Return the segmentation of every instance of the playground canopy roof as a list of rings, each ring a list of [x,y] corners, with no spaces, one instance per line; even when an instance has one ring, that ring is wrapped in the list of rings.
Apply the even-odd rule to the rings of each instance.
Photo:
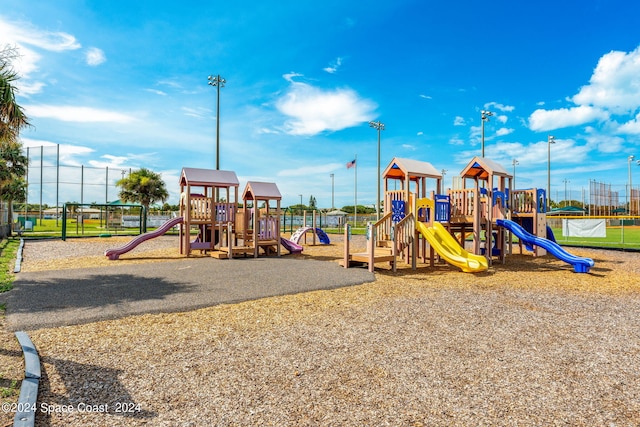
[[[460,175],[463,178],[470,178],[484,180],[488,180],[490,175],[507,178],[512,178],[512,175],[498,163],[492,160],[486,158],[475,156],[463,170]]]
[[[252,200],[281,200],[282,197],[276,184],[275,183],[263,182],[249,181],[246,185],[242,198],[245,200],[251,199]]]
[[[555,208],[550,210],[545,214],[550,215],[585,215],[586,212],[585,209],[573,206],[564,206],[566,207]]]
[[[136,203],[125,203],[119,199],[111,202],[108,202],[107,205],[112,206],[123,206],[127,207],[136,206],[141,206],[140,204]]]
[[[219,187],[228,188],[234,186],[239,186],[239,181],[235,172],[231,171],[218,170],[194,168],[183,168],[181,174],[179,182],[181,186],[194,186]]]
[[[394,157],[383,173],[383,178],[400,179],[404,180],[408,176],[410,180],[415,180],[422,177],[437,179],[441,179],[442,175],[433,165],[428,162],[410,159]]]

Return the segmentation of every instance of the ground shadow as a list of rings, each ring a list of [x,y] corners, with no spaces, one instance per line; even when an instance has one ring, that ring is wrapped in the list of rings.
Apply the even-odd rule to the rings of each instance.
[[[195,286],[159,277],[146,277],[130,274],[96,274],[83,277],[50,277],[23,279],[17,281],[7,301],[6,316],[8,330],[15,330],[87,323],[99,320],[120,318],[127,315],[153,312],[172,311],[166,309],[166,300],[175,294],[187,294],[194,291]]]
[[[7,311],[12,313],[33,312],[46,312],[57,309],[82,308],[94,308],[112,304],[116,305],[136,301],[162,301],[167,295],[188,292],[191,285],[169,281],[163,278],[151,278],[128,274],[99,274],[80,278],[60,278],[24,281],[20,281],[15,287],[8,301]]]
[[[77,363],[66,360],[47,357],[41,358],[42,366],[42,375],[40,381],[37,402],[36,425],[47,426],[51,424],[51,413],[47,413],[48,408],[65,407],[72,407],[77,414],[85,408],[94,408],[113,416],[118,416],[148,420],[157,417],[157,413],[144,408],[144,405],[137,402],[119,380],[119,376],[124,371],[88,364]],[[51,389],[47,365],[54,366],[64,385],[65,394]],[[65,413],[56,416],[64,417]],[[87,412],[87,417],[93,416]]]

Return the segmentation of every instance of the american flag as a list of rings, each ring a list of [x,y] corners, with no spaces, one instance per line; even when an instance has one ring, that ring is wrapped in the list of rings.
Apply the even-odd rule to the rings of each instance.
[[[356,161],[355,159],[347,163],[346,164],[347,169],[354,167],[356,165]]]

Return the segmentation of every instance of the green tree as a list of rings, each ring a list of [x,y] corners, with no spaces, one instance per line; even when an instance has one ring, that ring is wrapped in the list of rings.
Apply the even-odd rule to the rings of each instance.
[[[0,143],[0,199],[8,204],[8,223],[13,225],[13,202],[25,203],[27,187],[25,177],[27,169],[27,157],[22,154],[22,148],[20,144],[14,143],[9,144],[5,143]]]
[[[140,170],[131,172],[128,176],[117,181],[116,185],[121,188],[119,194],[119,198],[124,202],[140,203],[146,209],[143,218],[143,232],[146,232],[147,214],[151,204],[159,201],[164,202],[169,196],[166,186],[160,175],[145,168],[141,168]]]
[[[316,203],[316,198],[312,195],[311,194],[309,201],[309,208],[313,210],[315,210],[317,208]]]
[[[25,180],[28,160],[23,154],[22,146],[18,139],[20,130],[31,125],[22,108],[17,102],[15,96],[17,90],[15,84],[19,77],[12,67],[11,62],[17,55],[15,48],[5,47],[0,52],[0,200],[8,202],[8,223],[13,224],[12,207],[13,201],[24,202],[26,191],[26,184]],[[7,232],[11,236],[11,227]]]
[[[19,77],[12,67],[11,62],[17,55],[16,49],[9,47],[4,47],[0,52],[0,141],[8,141],[17,142],[19,133],[21,129],[30,125],[29,121],[24,113],[23,108],[16,102],[15,95],[17,90],[15,84]]]

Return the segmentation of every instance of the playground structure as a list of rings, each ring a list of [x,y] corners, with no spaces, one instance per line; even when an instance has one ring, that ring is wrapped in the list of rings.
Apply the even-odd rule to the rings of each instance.
[[[280,218],[281,212],[280,205],[282,196],[276,184],[264,182],[249,181],[246,185],[243,195],[243,208],[239,216],[239,221],[235,224],[230,223],[227,229],[232,231],[227,236],[227,244],[219,247],[217,252],[211,255],[218,258],[231,258],[235,256],[252,254],[254,257],[258,257],[261,248],[267,256],[273,254],[280,256],[280,242],[281,238],[280,225]],[[275,211],[270,206],[270,201],[276,201]],[[257,207],[261,201],[265,207],[262,208]],[[243,240],[242,244],[238,244],[239,239]],[[253,208],[248,208],[250,201]],[[231,235],[235,230],[235,236]]]
[[[179,229],[180,241],[179,248],[180,254],[190,256],[192,249],[213,251],[224,235],[229,237],[235,232],[234,228],[237,214],[239,181],[234,171],[229,171],[189,168],[183,168],[179,181],[181,193],[179,208],[180,215],[183,219]],[[198,230],[197,239],[191,241],[191,231],[193,227]],[[224,196],[220,195],[224,191]]]
[[[397,259],[402,256],[415,270],[417,258],[427,263],[427,250],[430,266],[434,265],[435,255],[466,272],[484,272],[492,263],[494,258],[505,263],[506,253],[512,253],[512,233],[533,252],[533,256],[543,256],[548,251],[562,260],[573,265],[576,272],[588,272],[594,261],[573,256],[560,249],[558,245],[547,239],[546,211],[544,189],[512,190],[513,178],[501,165],[487,158],[474,157],[460,173],[460,188],[450,189],[442,195],[442,174],[429,163],[410,159],[394,158],[383,172],[384,186],[384,216],[378,221],[368,226],[366,252],[352,254],[349,250],[349,230],[345,230],[345,251],[342,263],[346,268],[356,262],[368,264],[369,271],[373,271],[376,263],[389,262],[395,272]],[[399,185],[400,189],[389,190],[393,181]],[[432,188],[428,193],[426,184],[433,180]]]
[[[241,209],[238,204],[238,194],[239,182],[235,172],[229,171],[189,168],[183,168],[179,181],[181,189],[180,208],[179,216],[171,219],[152,232],[139,235],[123,246],[105,251],[105,256],[113,260],[148,240],[162,235],[174,227],[179,227],[179,253],[188,257],[195,250],[209,252],[211,256],[220,259],[251,255],[257,258],[260,254],[281,256],[281,245],[291,253],[300,253],[303,249],[299,243],[300,237],[309,231],[314,231],[313,240],[317,236],[321,243],[329,244],[329,237],[320,229],[315,227],[315,211],[313,227],[302,227],[289,240],[281,236],[281,193],[275,183],[248,181],[242,195],[243,205]],[[275,202],[277,206],[271,206],[271,202]]]
[[[512,252],[512,233],[536,256],[551,254],[574,266],[575,272],[586,273],[594,265],[593,260],[572,256],[549,238],[549,228],[546,224],[545,192],[539,189],[512,190],[513,177],[500,165],[490,159],[474,157],[460,173],[460,188],[450,189],[442,195],[442,174],[428,162],[394,157],[383,173],[384,185],[384,215],[379,221],[368,226],[366,252],[350,254],[349,244],[350,228],[345,226],[345,249],[342,264],[347,268],[352,263],[366,263],[372,272],[376,263],[389,262],[395,272],[398,258],[402,255],[414,270],[419,257],[426,263],[427,256],[432,267],[437,256],[465,272],[481,272],[487,270],[495,258],[504,263],[506,254]],[[324,244],[329,244],[328,235],[315,226],[315,211],[313,226],[303,226],[288,239],[281,237],[281,195],[276,183],[249,181],[243,193],[243,208],[238,207],[238,179],[233,171],[183,168],[180,179],[181,192],[179,217],[168,221],[155,231],[138,236],[122,248],[108,249],[104,255],[113,260],[145,241],[163,234],[173,227],[179,226],[179,248],[181,254],[189,256],[193,250],[206,251],[217,258],[265,254],[281,256],[281,245],[291,253],[299,253],[303,250],[298,241],[310,231]],[[399,183],[400,189],[390,190],[390,182]],[[428,180],[434,180],[433,189],[427,191]],[[276,207],[269,205],[275,200]],[[192,240],[193,230],[197,237]]]

